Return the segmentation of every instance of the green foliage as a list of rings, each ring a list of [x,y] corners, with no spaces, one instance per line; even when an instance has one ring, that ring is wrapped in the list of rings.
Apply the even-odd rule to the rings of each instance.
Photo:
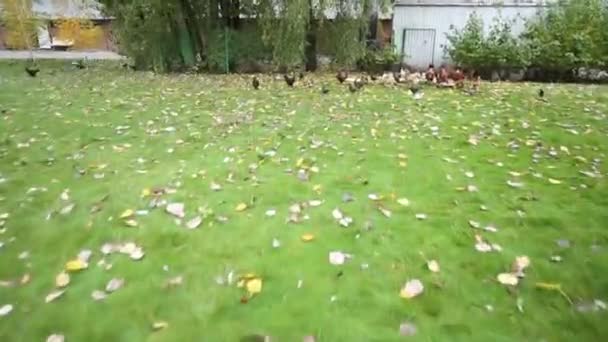
[[[486,51],[486,40],[484,36],[482,19],[474,12],[469,18],[464,28],[460,30],[454,29],[446,35],[449,45],[445,46],[445,51],[452,61],[464,67],[476,67],[485,63],[484,59]]]
[[[379,73],[388,70],[395,64],[399,61],[399,56],[391,46],[380,49],[367,49],[364,56],[359,60],[359,64],[360,68],[366,71],[374,73]]]
[[[490,26],[488,34],[484,34],[484,24],[480,17],[473,13],[469,18],[467,23],[462,30],[454,30],[446,36],[450,44],[446,48],[446,52],[453,62],[466,68],[471,68],[479,70],[491,70],[517,68],[523,68],[527,66],[529,62],[529,53],[527,45],[523,44],[512,32],[513,20],[508,20],[501,17],[495,17],[491,26]]]
[[[580,67],[605,67],[608,63],[608,3],[604,0],[569,0],[550,7],[544,15],[540,15],[527,23],[527,29],[523,36],[532,52],[532,64],[556,70],[569,70]]]
[[[245,30],[238,31],[231,29],[216,29],[209,34],[208,45],[208,50],[204,64],[206,69],[213,72],[226,72],[226,56],[228,56],[229,71],[234,71],[239,64],[253,63],[270,59],[272,52],[268,47],[264,45],[260,32],[254,26]]]

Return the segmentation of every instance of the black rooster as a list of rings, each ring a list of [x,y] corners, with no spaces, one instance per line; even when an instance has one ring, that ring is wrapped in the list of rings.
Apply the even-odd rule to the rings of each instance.
[[[256,77],[258,76],[254,76],[252,81],[252,85],[255,90],[258,90],[260,86],[260,82],[258,78]]]
[[[293,87],[295,83],[295,76],[293,74],[291,75],[284,74],[284,79],[287,84],[289,87]]]
[[[540,98],[544,98],[545,93],[543,88],[539,89],[538,95]]]
[[[25,70],[30,77],[36,77],[40,70],[38,67],[32,66],[26,66]]]
[[[336,76],[337,80],[342,84],[348,77],[348,73],[347,72],[342,70],[341,72],[340,70]]]

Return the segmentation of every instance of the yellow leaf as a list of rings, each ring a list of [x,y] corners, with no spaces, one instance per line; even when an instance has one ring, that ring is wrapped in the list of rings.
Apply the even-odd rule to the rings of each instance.
[[[70,282],[70,278],[69,274],[65,272],[62,272],[56,276],[55,283],[57,287],[63,287],[67,286]]]
[[[309,242],[314,240],[315,238],[316,237],[312,234],[307,233],[309,234],[304,234],[301,236],[301,240],[305,242]]]
[[[318,194],[320,194],[322,191],[322,186],[319,184],[317,184],[313,186],[313,191],[317,193]]]
[[[128,218],[134,215],[134,210],[130,209],[128,209],[121,213],[120,218],[123,219]]]
[[[239,212],[241,212],[247,209],[248,207],[246,203],[240,203],[236,206],[235,210]]]
[[[410,205],[410,201],[406,198],[401,198],[397,200],[398,204],[400,204],[402,206],[406,206],[406,207]]]
[[[550,178],[548,179],[549,183],[556,185],[560,184],[563,182],[561,181],[556,179]]]
[[[150,196],[151,192],[152,191],[148,188],[144,188],[141,193],[141,197],[146,197]]]
[[[554,290],[558,291],[561,290],[561,284],[553,283],[545,283],[539,282],[534,285],[537,287],[537,288],[547,290]]]
[[[435,260],[429,260],[427,263],[427,265],[428,269],[432,272],[437,273],[440,271],[440,267],[437,261]]]
[[[510,286],[514,286],[518,284],[518,280],[519,280],[517,276],[511,273],[502,273],[497,276],[497,279],[501,284]]]
[[[250,295],[254,295],[260,293],[262,289],[262,279],[260,278],[254,278],[246,282],[246,288],[249,294]]]
[[[135,220],[131,220],[133,219],[125,221],[125,225],[127,225],[129,227],[136,227],[138,226],[138,222]]]
[[[86,263],[79,259],[75,259],[67,262],[65,266],[66,271],[71,272],[79,271],[87,268],[88,266]]]

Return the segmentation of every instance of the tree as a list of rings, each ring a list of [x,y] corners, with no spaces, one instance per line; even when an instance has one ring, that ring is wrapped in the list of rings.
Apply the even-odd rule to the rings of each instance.
[[[31,50],[37,45],[36,40],[36,23],[32,10],[32,0],[3,0],[2,22],[7,31],[7,37],[6,42],[8,47],[15,49],[24,49]]]
[[[101,0],[109,14],[116,18],[115,24],[121,48],[142,68],[151,67],[157,70],[174,70],[200,63],[207,65],[217,65],[222,54],[229,64],[233,56],[240,53],[228,52],[226,47],[232,47],[233,36],[240,34],[241,17],[248,18],[259,26],[264,45],[271,50],[271,59],[275,65],[293,69],[305,63],[309,71],[316,68],[318,28],[328,20],[328,12],[336,13],[334,43],[338,63],[345,65],[352,64],[363,55],[369,15],[383,4],[388,4],[390,0],[123,0]]]

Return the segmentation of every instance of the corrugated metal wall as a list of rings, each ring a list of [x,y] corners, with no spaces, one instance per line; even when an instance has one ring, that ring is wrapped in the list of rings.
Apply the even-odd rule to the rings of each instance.
[[[524,28],[523,18],[533,17],[543,7],[527,6],[450,6],[446,5],[436,6],[423,5],[425,6],[408,5],[410,6],[395,6],[394,11],[393,23],[394,43],[398,53],[404,52],[410,56],[404,57],[403,62],[413,67],[420,68],[425,68],[431,63],[438,65],[445,62],[444,53],[444,47],[447,43],[446,35],[453,27],[462,28],[466,23],[471,13],[476,12],[483,20],[487,30],[494,17],[501,15],[505,18],[519,18],[514,28],[515,33],[521,32]],[[429,46],[430,30],[435,30],[434,46]],[[418,32],[428,32],[423,36]],[[404,37],[404,31],[408,32]]]

